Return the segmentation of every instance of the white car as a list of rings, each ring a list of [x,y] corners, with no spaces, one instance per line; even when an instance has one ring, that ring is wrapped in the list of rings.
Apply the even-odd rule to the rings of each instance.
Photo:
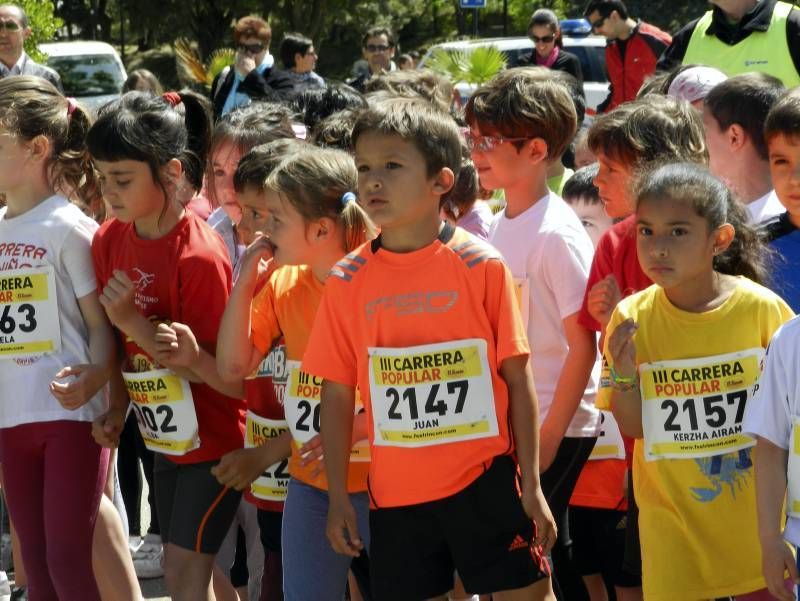
[[[92,41],[74,41],[72,42],[57,42],[40,44],[39,49],[48,56],[47,65],[57,71],[61,78],[65,95],[74,98],[91,111],[95,111],[106,103],[119,97],[127,77],[125,68],[116,50],[108,43]]]
[[[586,99],[587,114],[593,114],[608,95],[609,89],[605,66],[605,56],[606,38],[599,36],[572,37],[565,34],[562,38],[565,50],[577,56],[580,62],[584,79],[584,91]],[[441,48],[447,51],[470,51],[481,46],[494,46],[507,57],[507,67],[516,67],[521,57],[533,51],[534,43],[527,37],[507,37],[505,38],[491,38],[446,42],[432,46],[420,61],[419,65],[422,69],[432,53]],[[476,86],[461,81],[455,85],[463,99],[468,98]]]

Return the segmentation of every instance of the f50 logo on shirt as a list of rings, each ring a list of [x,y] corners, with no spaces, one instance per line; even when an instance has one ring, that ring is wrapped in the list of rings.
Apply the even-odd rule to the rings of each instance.
[[[365,312],[368,321],[380,310],[387,311],[394,311],[396,316],[400,316],[424,313],[444,313],[450,310],[458,300],[459,295],[458,291],[433,291],[429,292],[415,292],[399,295],[380,297],[365,304]]]

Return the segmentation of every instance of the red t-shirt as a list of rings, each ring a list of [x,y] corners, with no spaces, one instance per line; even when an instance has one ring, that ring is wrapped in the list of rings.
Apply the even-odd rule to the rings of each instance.
[[[601,332],[601,326],[588,312],[588,295],[593,286],[611,273],[615,276],[623,298],[649,287],[653,283],[643,272],[639,263],[636,244],[636,215],[632,215],[614,225],[601,237],[596,250],[589,276],[583,303],[579,315],[579,323],[590,330]]]
[[[495,457],[513,452],[508,389],[498,370],[506,358],[530,355],[517,301],[513,278],[495,249],[464,231],[447,225],[434,243],[414,252],[397,253],[382,249],[379,238],[347,255],[331,270],[303,361],[305,372],[358,389],[367,414],[371,459],[369,485],[373,507],[406,506],[441,499],[459,492],[484,473]],[[478,358],[485,348],[486,356]]]
[[[201,347],[214,355],[219,324],[231,289],[231,267],[223,241],[207,224],[189,210],[167,236],[152,240],[140,238],[136,233],[134,225],[111,219],[102,225],[93,239],[92,253],[100,292],[116,270],[125,271],[136,287],[135,302],[140,312],[153,323],[178,321],[190,327]],[[165,456],[176,463],[186,464],[214,460],[228,452],[243,447],[244,419],[244,401],[227,397],[205,384],[190,383],[199,427],[200,447],[180,457]],[[131,340],[126,338],[124,371],[145,372],[154,368],[154,360]]]

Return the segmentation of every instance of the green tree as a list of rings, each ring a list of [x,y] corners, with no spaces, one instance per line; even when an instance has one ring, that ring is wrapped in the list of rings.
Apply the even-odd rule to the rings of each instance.
[[[63,22],[54,16],[54,7],[53,3],[40,0],[16,0],[15,3],[21,6],[26,13],[32,32],[31,36],[25,41],[25,50],[27,54],[37,62],[41,62],[46,58],[37,47],[40,43],[52,40],[58,28],[62,26]]]

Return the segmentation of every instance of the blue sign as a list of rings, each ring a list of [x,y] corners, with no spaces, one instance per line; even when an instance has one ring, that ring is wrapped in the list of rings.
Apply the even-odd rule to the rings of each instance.
[[[460,0],[460,8],[471,8],[475,9],[480,8],[486,8],[486,0]]]

